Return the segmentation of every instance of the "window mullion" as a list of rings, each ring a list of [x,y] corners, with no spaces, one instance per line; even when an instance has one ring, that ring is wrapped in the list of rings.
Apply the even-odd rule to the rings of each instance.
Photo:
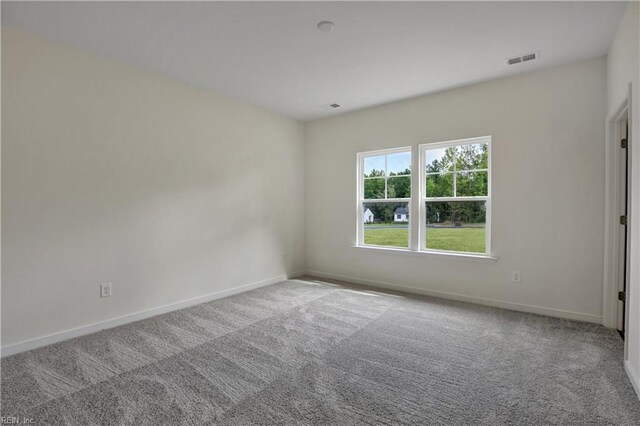
[[[385,169],[384,173],[385,183],[385,199],[389,198],[388,197],[388,175],[387,171],[388,167],[387,160],[387,155],[385,155]]]
[[[422,176],[420,172],[421,163],[419,149],[416,156],[416,148],[412,149],[411,166],[411,193],[409,205],[409,210],[410,214],[409,219],[409,248],[414,251],[419,250],[420,239],[419,235],[420,231],[419,227],[421,214],[420,215],[419,203],[415,201],[420,199],[420,185],[419,181]]]
[[[362,199],[364,198],[364,186],[365,182],[364,175],[364,156],[358,154],[357,169],[358,176],[357,177],[357,195],[358,203],[356,207],[356,245],[362,245],[364,241],[364,235],[363,237],[364,229],[363,216],[364,212]]]
[[[455,198],[457,195],[457,145],[453,153],[453,197]]]

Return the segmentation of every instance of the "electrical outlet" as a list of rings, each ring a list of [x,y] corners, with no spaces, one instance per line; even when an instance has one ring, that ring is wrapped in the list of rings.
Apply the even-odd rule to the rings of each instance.
[[[110,297],[112,294],[112,284],[110,283],[105,283],[100,285],[100,297]]]
[[[511,281],[514,282],[521,282],[521,275],[520,271],[512,271],[511,274]]]

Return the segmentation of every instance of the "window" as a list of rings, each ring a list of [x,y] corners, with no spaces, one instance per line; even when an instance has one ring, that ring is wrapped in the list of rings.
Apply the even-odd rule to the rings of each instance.
[[[410,225],[408,216],[411,194],[411,147],[395,149],[358,154],[358,168],[359,172],[358,183],[358,245],[381,246],[403,248],[409,248],[410,239],[409,234]]]
[[[489,229],[490,213],[490,136],[442,143],[420,145],[421,170],[423,174],[420,205],[421,213],[421,250],[432,250],[482,254],[490,254],[490,234]]]
[[[419,187],[419,191],[412,191],[412,153],[410,147],[363,153],[358,153],[358,245],[390,247],[420,251],[490,255],[491,167],[491,138],[486,137],[419,145],[417,165],[420,174],[414,182]],[[419,220],[411,221],[411,205],[417,205],[415,212]]]

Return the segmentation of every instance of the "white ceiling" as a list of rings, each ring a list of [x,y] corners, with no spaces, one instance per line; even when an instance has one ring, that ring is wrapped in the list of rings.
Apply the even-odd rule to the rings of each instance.
[[[216,3],[196,2],[31,2],[11,3],[2,1],[2,22],[58,42],[204,88],[304,121],[527,71],[606,54],[626,4],[607,2],[491,2],[454,3],[450,2],[251,2]],[[508,67],[504,58],[539,50],[541,55],[539,60]],[[316,24],[323,20],[335,21],[335,30],[328,33],[317,31]],[[334,111],[327,106],[334,102],[343,105]]]

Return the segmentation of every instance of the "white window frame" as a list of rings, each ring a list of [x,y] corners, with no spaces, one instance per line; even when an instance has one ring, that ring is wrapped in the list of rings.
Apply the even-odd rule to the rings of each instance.
[[[357,153],[356,200],[356,243],[353,247],[373,252],[417,256],[431,256],[463,261],[497,262],[498,258],[492,255],[491,241],[492,199],[492,140],[491,136],[478,137],[423,144],[414,147],[409,146],[371,151]],[[477,197],[426,197],[426,166],[425,151],[435,149],[457,145],[475,144],[486,143],[488,147],[488,183],[487,196]],[[424,204],[428,201],[486,201],[486,230],[485,253],[438,250],[426,248],[426,208]],[[364,200],[364,157],[392,154],[401,152],[411,152],[411,198],[405,198]],[[364,213],[363,206],[364,202],[401,202],[406,203],[409,212],[408,221],[409,234],[408,239],[408,247],[399,247],[372,245],[364,245]]]
[[[418,205],[419,215],[419,239],[418,243],[419,251],[429,253],[486,256],[491,257],[491,215],[492,171],[492,157],[491,136],[478,137],[441,142],[421,144],[418,148],[419,162],[419,184],[418,191],[414,192],[412,187],[412,198],[417,192],[419,199]],[[454,178],[453,197],[426,197],[426,163],[425,154],[427,150],[437,149],[470,144],[488,144],[487,196],[456,196],[455,176]],[[457,201],[486,201],[486,218],[485,253],[452,251],[431,249],[426,249],[426,202],[454,202]],[[455,168],[456,163],[454,160],[454,174],[459,173]],[[477,170],[465,170],[464,172],[478,171],[486,169],[479,169]]]
[[[364,242],[364,203],[407,203],[408,211],[411,211],[412,201],[415,191],[414,187],[415,181],[414,157],[415,153],[411,146],[394,148],[357,153],[357,206],[356,210],[357,214],[357,247],[389,249],[410,251],[412,247],[412,221],[410,215],[408,219],[408,247],[385,246],[366,244]],[[411,194],[411,198],[404,198],[364,199],[364,158],[385,155],[409,152],[411,156]],[[385,198],[387,194],[387,186],[386,181],[390,176],[386,175],[387,171],[386,156],[385,159]],[[408,176],[406,175],[397,175],[400,176]]]

